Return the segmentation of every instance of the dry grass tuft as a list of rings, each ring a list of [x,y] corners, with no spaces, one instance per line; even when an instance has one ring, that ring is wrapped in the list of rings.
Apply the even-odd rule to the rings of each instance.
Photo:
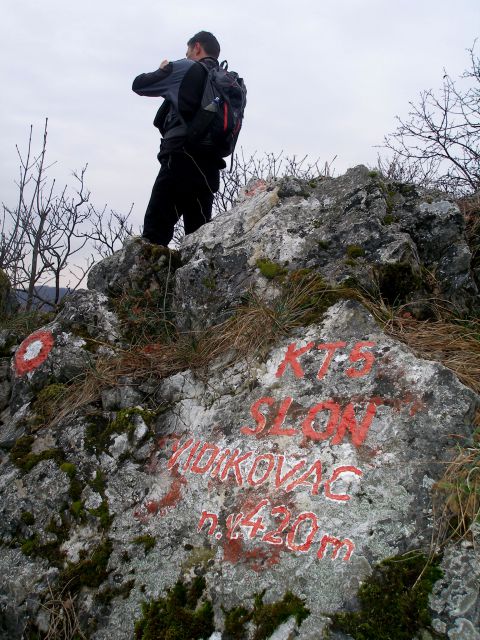
[[[348,289],[329,289],[318,275],[307,271],[291,272],[282,284],[280,293],[271,303],[252,292],[247,295],[243,304],[236,309],[234,314],[224,322],[201,331],[179,334],[173,339],[166,339],[132,347],[130,350],[118,351],[115,358],[99,359],[83,380],[69,387],[68,400],[58,412],[53,424],[57,424],[82,407],[98,399],[102,390],[124,384],[135,384],[152,378],[158,380],[187,369],[200,370],[207,368],[214,359],[223,358],[225,367],[239,360],[264,356],[272,344],[296,327],[303,326],[321,317],[327,308],[341,297],[351,297],[354,293]]]
[[[404,318],[400,317],[395,319],[385,328],[389,334],[407,344],[419,356],[423,358],[438,361],[455,373],[461,382],[480,394],[480,320],[465,321],[455,320],[419,321],[412,318]]]
[[[434,485],[433,500],[436,524],[437,545],[441,545],[453,539],[465,538],[471,534],[471,526],[475,523],[480,524],[480,412],[478,410],[475,423],[474,443],[470,446],[460,447],[454,461],[448,463],[444,474],[440,481]]]
[[[386,333],[404,343],[414,351],[417,357],[437,361],[454,372],[462,383],[474,390],[476,393],[480,393],[480,319],[476,318],[462,319],[456,316],[447,303],[434,299],[425,301],[429,305],[434,320],[417,320],[407,310],[409,305],[404,305],[394,310],[385,303],[379,295],[375,298],[366,292],[361,292],[357,297],[376,319]]]
[[[49,615],[49,628],[42,640],[87,640],[80,627],[76,611],[76,606],[75,597],[70,594],[63,591],[57,594],[53,592],[49,584],[49,598],[42,606]]]

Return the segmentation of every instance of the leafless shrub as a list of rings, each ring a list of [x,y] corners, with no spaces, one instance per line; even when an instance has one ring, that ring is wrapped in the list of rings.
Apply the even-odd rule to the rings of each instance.
[[[465,195],[479,190],[480,186],[480,60],[475,51],[475,44],[469,49],[470,65],[458,80],[454,80],[444,70],[443,83],[438,93],[430,89],[422,92],[418,102],[410,102],[410,111],[406,119],[397,118],[399,124],[395,132],[385,137],[383,146],[394,153],[392,159],[380,159],[380,167],[384,173],[396,179],[438,188],[457,195]]]
[[[104,217],[105,211],[97,212],[89,202],[90,194],[85,185],[86,166],[79,172],[73,174],[74,182],[72,187],[65,186],[60,192],[56,188],[56,181],[48,177],[48,171],[52,165],[47,165],[46,158],[48,130],[48,119],[45,119],[41,152],[35,156],[32,146],[33,126],[30,130],[26,153],[22,154],[17,146],[17,151],[20,162],[17,205],[12,208],[3,203],[3,216],[0,227],[0,266],[7,274],[14,290],[23,292],[27,311],[40,304],[56,306],[60,300],[62,283],[72,290],[79,286],[94,260],[93,256],[88,257],[88,243],[93,242],[93,250],[103,257],[114,251],[115,245],[119,245],[131,231],[127,221],[131,211],[125,215],[111,211],[108,217]],[[45,299],[42,289],[45,285],[54,288],[53,298]]]
[[[262,155],[254,153],[249,156],[245,155],[242,148],[239,153],[235,154],[231,170],[226,170],[221,173],[221,181],[220,188],[215,196],[214,205],[214,216],[231,208],[238,197],[240,191],[251,179],[275,180],[285,176],[291,176],[305,180],[310,180],[320,177],[333,176],[333,165],[335,158],[321,165],[319,159],[313,161],[306,155],[300,158],[295,155],[286,157],[282,151],[277,154],[267,152]]]
[[[86,237],[93,242],[93,247],[96,254],[102,258],[105,258],[111,255],[122,246],[127,239],[133,235],[133,226],[128,222],[133,209],[133,203],[128,212],[125,214],[112,210],[107,211],[107,205],[100,211],[89,204],[88,208],[90,229],[85,231]]]

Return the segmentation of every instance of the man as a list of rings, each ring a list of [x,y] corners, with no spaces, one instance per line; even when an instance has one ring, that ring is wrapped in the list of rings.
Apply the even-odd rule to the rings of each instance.
[[[185,142],[186,127],[199,109],[207,74],[206,68],[196,62],[201,60],[209,69],[218,65],[220,47],[217,39],[210,32],[202,31],[192,37],[187,44],[186,58],[172,62],[164,60],[158,70],[136,76],[132,86],[133,91],[142,96],[162,97],[166,99],[155,116],[154,124],[163,134],[158,159],[162,165],[153,187],[151,196],[145,215],[143,237],[153,243],[167,246],[172,239],[175,224],[182,215],[186,234],[191,233],[210,220],[214,196],[219,187],[219,171],[226,165],[216,147],[201,141],[192,146]]]

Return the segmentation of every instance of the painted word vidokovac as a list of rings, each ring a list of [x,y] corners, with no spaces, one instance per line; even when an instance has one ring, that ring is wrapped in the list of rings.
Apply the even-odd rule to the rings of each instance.
[[[243,452],[238,449],[221,449],[218,445],[189,438],[183,443],[175,442],[174,451],[167,464],[168,469],[208,476],[223,483],[232,477],[240,488],[259,487],[271,479],[275,490],[282,490],[288,493],[299,487],[307,487],[312,495],[318,495],[322,486],[325,498],[339,502],[346,502],[350,500],[349,494],[335,492],[334,483],[343,480],[345,475],[359,478],[363,475],[361,470],[352,465],[342,465],[335,467],[327,477],[323,478],[322,463],[318,459],[310,463],[304,458],[291,466],[285,463],[284,454],[264,453],[258,454],[252,451]]]

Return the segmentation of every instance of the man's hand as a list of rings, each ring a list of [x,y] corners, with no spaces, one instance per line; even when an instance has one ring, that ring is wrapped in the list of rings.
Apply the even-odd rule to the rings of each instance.
[[[162,69],[169,64],[169,61],[165,59],[165,60],[162,61],[159,68]]]

